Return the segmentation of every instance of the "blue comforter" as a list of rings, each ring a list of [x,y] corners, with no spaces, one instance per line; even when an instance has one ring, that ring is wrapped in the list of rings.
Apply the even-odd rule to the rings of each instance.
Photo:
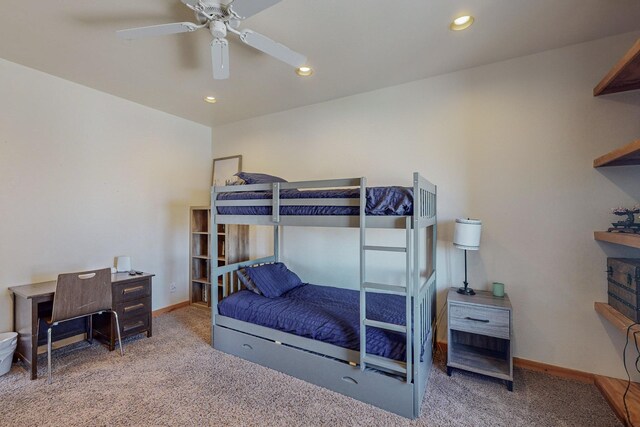
[[[411,188],[397,187],[371,187],[366,189],[366,214],[377,216],[401,216],[413,214],[413,192]],[[280,206],[280,215],[359,215],[359,206]],[[302,191],[296,190],[280,190],[280,199],[338,198],[359,198],[360,189],[306,190]],[[273,209],[269,206],[243,206],[241,207],[217,207],[218,213],[224,215],[271,215]],[[253,192],[222,193],[218,195],[217,200],[233,200],[272,199],[272,193],[267,191]]]
[[[359,291],[308,284],[304,284],[276,298],[268,298],[247,290],[237,292],[222,300],[217,306],[221,315],[336,345],[359,351]],[[369,293],[367,297],[367,318],[400,325],[405,325],[405,298],[401,296]],[[405,361],[406,339],[404,334],[368,327],[367,332],[367,353],[397,360]]]

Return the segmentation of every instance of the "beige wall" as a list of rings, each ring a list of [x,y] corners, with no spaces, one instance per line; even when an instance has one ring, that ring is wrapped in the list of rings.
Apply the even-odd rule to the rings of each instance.
[[[417,171],[439,185],[440,250],[438,263],[439,305],[443,304],[445,288],[463,281],[462,252],[451,248],[453,218],[469,216],[484,220],[481,251],[469,254],[471,283],[478,288],[488,288],[491,281],[503,281],[515,307],[515,355],[560,366],[621,377],[624,373],[620,356],[624,342],[621,334],[602,321],[593,309],[593,301],[606,301],[605,256],[640,256],[640,252],[594,242],[592,231],[605,228],[613,218],[608,209],[621,204],[629,205],[640,199],[640,169],[627,167],[601,171],[591,168],[593,158],[640,136],[640,93],[625,94],[596,99],[590,93],[597,82],[638,37],[635,33],[582,44],[231,124],[213,129],[213,152],[216,157],[243,153],[245,170],[272,173],[290,180],[367,176],[371,185],[410,184],[410,172]],[[290,228],[284,231],[283,258],[307,281],[357,287],[357,233],[353,230],[314,230]],[[401,260],[388,270],[373,267],[373,274],[391,280],[401,277]],[[265,252],[269,240],[253,232],[253,252]],[[375,232],[375,239],[390,241],[398,238]]]
[[[192,204],[207,204],[211,165],[210,128],[87,88],[4,60],[0,60],[0,332],[12,328],[10,285],[55,279],[57,273],[112,266],[114,255],[131,255],[133,268],[155,273],[153,289],[153,309],[188,300],[188,207]],[[177,291],[171,294],[168,286],[176,282]]]

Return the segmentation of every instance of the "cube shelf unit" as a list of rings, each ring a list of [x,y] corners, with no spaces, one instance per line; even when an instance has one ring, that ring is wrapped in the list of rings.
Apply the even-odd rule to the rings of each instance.
[[[198,206],[190,208],[190,264],[189,268],[190,274],[190,304],[202,308],[211,308],[211,262],[217,262],[220,266],[249,259],[248,249],[248,225],[221,225],[212,233],[210,227],[210,207]],[[218,245],[218,257],[215,261],[211,259],[211,243]],[[221,286],[223,282],[219,281],[217,288]]]
[[[595,96],[640,89],[640,39],[633,46],[607,74],[595,88],[593,92]],[[594,382],[618,417],[625,425],[629,425],[624,406],[623,396],[627,387],[627,381],[596,375],[594,378]],[[637,140],[595,159],[593,163],[593,168],[635,165],[640,165],[640,140]],[[634,323],[608,304],[596,302],[594,308],[600,315],[623,333],[627,333],[628,327]],[[640,235],[600,231],[595,231],[594,240],[602,241],[634,248],[640,249]],[[640,384],[632,383],[626,398],[631,420],[636,421],[640,418]],[[630,334],[640,329],[636,326],[631,328]]]

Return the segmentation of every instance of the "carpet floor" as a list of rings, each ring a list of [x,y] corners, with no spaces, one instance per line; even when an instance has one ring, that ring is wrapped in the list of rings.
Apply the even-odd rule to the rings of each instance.
[[[154,318],[154,336],[128,339],[125,343],[126,354],[122,359],[118,351],[110,352],[100,344],[79,343],[55,351],[53,361],[54,383],[46,384],[46,354],[40,357],[39,378],[32,382],[23,366],[14,365],[9,373],[0,378],[0,426],[47,426],[125,425],[144,426],[184,425],[265,426],[279,425],[360,426],[617,426],[621,425],[594,386],[557,378],[536,372],[515,369],[515,390],[511,394],[501,382],[476,375],[455,371],[452,377],[447,377],[442,360],[434,363],[420,418],[408,420],[372,406],[213,349],[209,345],[209,315],[204,311],[189,307]]]

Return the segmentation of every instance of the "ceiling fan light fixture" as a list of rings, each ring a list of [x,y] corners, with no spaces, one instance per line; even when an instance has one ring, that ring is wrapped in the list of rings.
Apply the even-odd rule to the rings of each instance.
[[[208,96],[204,98],[204,101],[211,104],[215,104],[217,101],[218,100],[214,97],[212,96]]]
[[[454,31],[460,31],[469,28],[474,22],[474,17],[469,15],[464,15],[454,19],[450,25],[450,29]]]
[[[313,74],[313,70],[311,67],[307,66],[301,66],[296,69],[296,71],[295,71],[298,76],[305,77],[311,76]]]

